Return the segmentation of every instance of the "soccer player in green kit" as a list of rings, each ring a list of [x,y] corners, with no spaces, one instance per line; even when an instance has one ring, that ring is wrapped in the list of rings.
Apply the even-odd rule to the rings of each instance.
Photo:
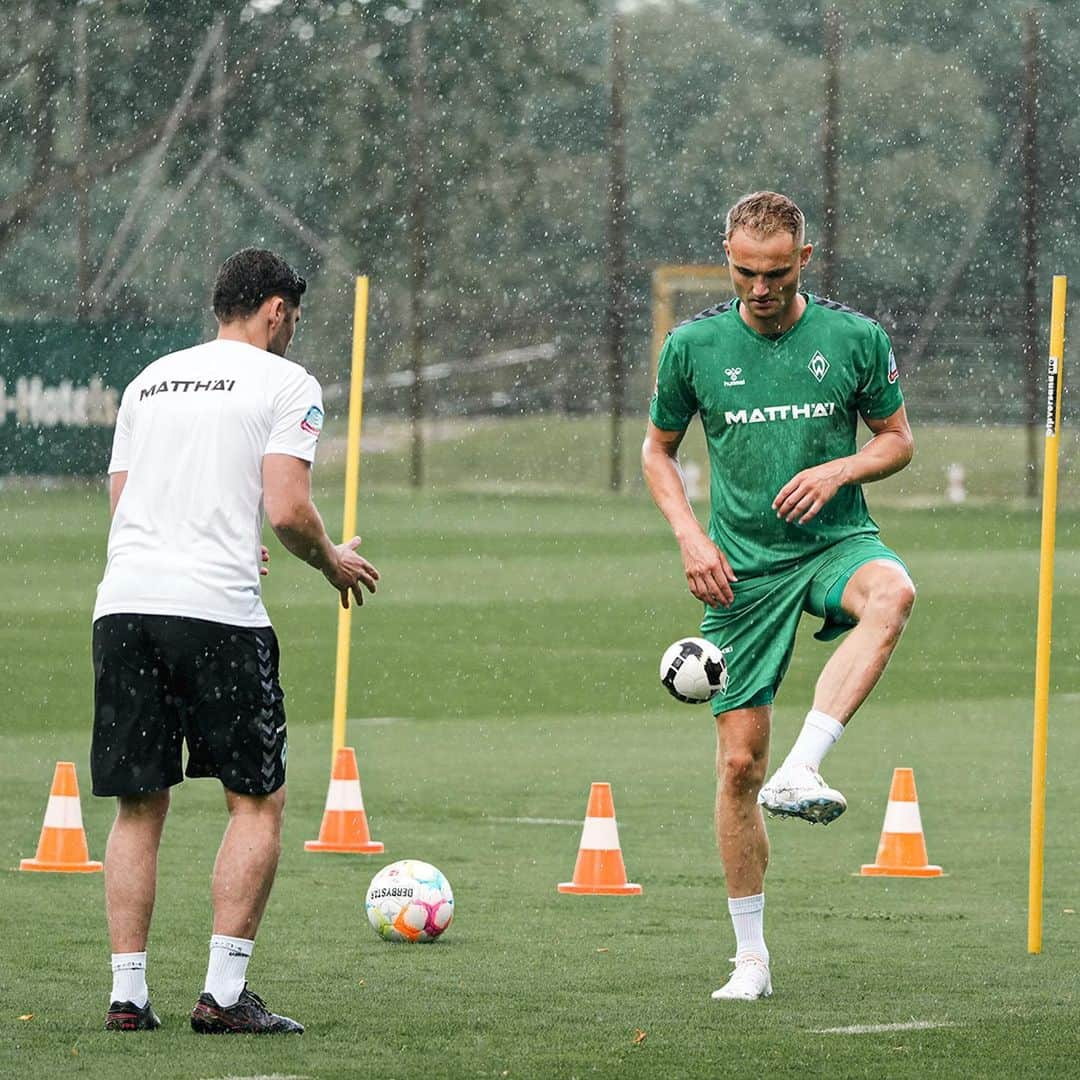
[[[729,671],[728,686],[713,702],[718,738],[715,825],[737,943],[734,969],[727,983],[711,995],[716,1000],[752,1000],[772,994],[769,957],[763,934],[764,878],[769,852],[762,811],[827,824],[845,811],[846,799],[819,776],[820,764],[880,677],[898,641],[914,602],[915,589],[901,558],[883,544],[865,503],[860,485],[892,475],[911,461],[913,444],[889,339],[878,323],[841,305],[799,290],[800,273],[810,259],[803,214],[787,196],[759,191],[740,199],[727,214],[725,248],[736,298],[677,326],[663,346],[643,451],[643,470],[649,490],[678,540],[690,592],[706,605],[701,633],[724,651]],[[790,753],[765,785],[773,699],[790,661],[798,620],[804,611],[824,620],[815,637],[828,641],[847,634],[826,663],[817,682],[811,709]],[[701,414],[710,459],[711,515],[706,533],[688,502],[676,454],[693,415]],[[856,439],[859,416],[873,435],[860,449]]]

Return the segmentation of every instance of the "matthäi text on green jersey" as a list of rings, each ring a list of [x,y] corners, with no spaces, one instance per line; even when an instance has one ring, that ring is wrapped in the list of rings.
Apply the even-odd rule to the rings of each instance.
[[[698,414],[704,427],[710,462],[710,536],[727,556],[737,576],[760,576],[807,558],[846,537],[878,532],[859,486],[844,486],[805,527],[778,519],[772,503],[779,490],[801,470],[857,452],[859,416],[871,420],[887,418],[903,405],[895,358],[886,332],[875,320],[836,303],[805,294],[808,303],[801,317],[789,330],[775,339],[759,334],[743,321],[736,300],[713,308],[677,327],[667,338],[659,362],[657,384],[649,410],[653,424],[666,431],[683,431]]]

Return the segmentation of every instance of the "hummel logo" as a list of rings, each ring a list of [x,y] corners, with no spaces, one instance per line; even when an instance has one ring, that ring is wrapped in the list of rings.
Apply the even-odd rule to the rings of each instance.
[[[816,351],[808,365],[809,369],[820,384],[830,367],[829,363],[822,353]]]
[[[738,367],[726,368],[724,373],[727,377],[723,385],[727,387],[746,385],[742,377],[742,369]]]

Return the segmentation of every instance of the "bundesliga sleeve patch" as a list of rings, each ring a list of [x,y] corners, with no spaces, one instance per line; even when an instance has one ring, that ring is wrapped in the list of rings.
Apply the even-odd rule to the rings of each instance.
[[[896,383],[899,377],[899,373],[893,349],[892,351],[890,349],[888,371],[888,382],[891,384]]]
[[[317,406],[311,406],[300,424],[302,430],[317,437],[321,431],[323,426],[324,412]]]

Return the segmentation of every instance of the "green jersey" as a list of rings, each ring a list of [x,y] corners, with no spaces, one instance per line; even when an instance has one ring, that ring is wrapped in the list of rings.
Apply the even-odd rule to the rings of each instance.
[[[859,485],[843,486],[810,523],[799,525],[779,519],[771,503],[781,488],[800,470],[855,453],[858,418],[881,419],[892,415],[903,403],[896,364],[887,334],[877,322],[839,304],[805,294],[808,303],[799,321],[775,340],[759,334],[742,320],[737,299],[709,310],[676,328],[667,338],[659,362],[657,383],[650,409],[651,422],[664,431],[684,431],[696,412],[701,415],[710,461],[711,511],[708,534],[728,558],[737,577],[755,577],[806,559],[848,536],[877,533]]]

